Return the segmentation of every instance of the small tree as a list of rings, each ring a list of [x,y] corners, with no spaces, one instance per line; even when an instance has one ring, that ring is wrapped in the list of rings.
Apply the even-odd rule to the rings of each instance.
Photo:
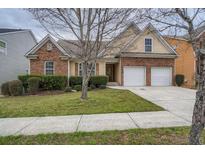
[[[28,9],[28,11],[32,13],[37,20],[43,25],[48,32],[57,38],[64,38],[66,32],[72,36],[77,41],[70,41],[70,43],[80,50],[80,52],[76,52],[71,49],[70,48],[70,52],[76,57],[81,60],[82,68],[82,75],[83,79],[82,86],[82,92],[81,99],[86,99],[87,97],[88,82],[90,78],[93,67],[94,68],[96,60],[104,56],[108,50],[110,43],[116,35],[120,32],[122,28],[127,25],[130,14],[132,11],[132,9],[106,9],[104,8],[94,9],[91,8],[87,9],[80,8],[76,9],[58,8],[56,9]]]
[[[205,23],[205,10],[200,8],[196,9],[176,8],[172,8],[174,9],[144,9],[142,12],[145,18],[153,22],[158,24],[159,28],[161,25],[161,30],[168,30],[172,32],[172,36],[176,36],[180,34],[183,34],[183,32],[187,33],[186,37],[192,45],[192,47],[195,52],[196,58],[196,79],[198,84],[196,96],[196,100],[193,113],[192,121],[192,125],[190,133],[190,139],[189,137],[190,144],[200,144],[200,137],[205,124],[205,69],[205,50],[199,48],[197,44],[196,33],[196,29]]]

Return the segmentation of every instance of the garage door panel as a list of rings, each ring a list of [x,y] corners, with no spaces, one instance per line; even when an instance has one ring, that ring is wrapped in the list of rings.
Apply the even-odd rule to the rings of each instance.
[[[154,86],[171,86],[172,82],[172,68],[170,67],[152,67],[151,70],[151,85]]]
[[[144,86],[145,84],[145,67],[137,67],[128,66],[124,67],[124,85],[127,86]]]

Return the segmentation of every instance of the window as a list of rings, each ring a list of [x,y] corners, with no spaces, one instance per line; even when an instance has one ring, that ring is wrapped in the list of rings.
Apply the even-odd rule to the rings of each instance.
[[[81,76],[82,76],[82,72],[83,68],[82,67],[82,63],[79,63],[78,66],[78,75]],[[91,73],[91,76],[94,76],[96,73],[96,64],[95,64],[93,69]],[[88,72],[90,72],[92,67],[92,63],[86,65],[88,65]]]
[[[6,53],[6,50],[7,46],[5,42],[0,40],[0,52],[5,53]]]
[[[150,38],[145,38],[145,52],[151,52],[152,50],[152,39]]]
[[[46,61],[45,63],[44,74],[47,75],[53,75],[54,73],[54,62],[52,61]]]

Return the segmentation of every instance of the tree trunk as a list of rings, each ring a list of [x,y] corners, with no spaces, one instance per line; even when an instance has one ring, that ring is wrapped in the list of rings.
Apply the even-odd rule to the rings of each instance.
[[[199,52],[198,51],[197,60],[197,76],[198,88],[196,94],[196,100],[193,113],[192,121],[192,125],[190,133],[189,143],[193,145],[196,145],[201,144],[200,139],[200,137],[204,127],[205,117],[205,55]]]
[[[83,100],[87,99],[88,95],[87,93],[88,87],[88,80],[89,80],[87,68],[87,62],[83,62],[82,65],[83,70],[82,71],[83,80],[82,84],[82,88],[81,99]]]

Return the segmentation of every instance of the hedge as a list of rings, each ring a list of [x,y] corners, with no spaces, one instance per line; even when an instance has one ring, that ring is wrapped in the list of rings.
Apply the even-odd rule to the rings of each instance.
[[[89,83],[90,81],[90,85],[95,85],[96,87],[100,87],[100,85],[106,85],[108,81],[108,77],[106,76],[93,76],[91,77]]]
[[[19,80],[12,80],[14,81],[10,81],[9,84],[9,91],[12,97],[13,96],[21,96],[23,93],[23,85],[21,81]]]
[[[2,84],[1,87],[1,93],[6,96],[10,96],[9,86],[9,82],[6,82]]]
[[[69,79],[69,83],[71,87],[74,87],[76,85],[82,85],[82,77],[80,76],[71,76]]]
[[[18,79],[21,80],[24,88],[24,91],[27,92],[28,90],[28,79],[32,77],[42,77],[39,75],[20,75],[19,74]]]
[[[106,85],[108,81],[108,77],[106,76],[91,76],[89,81],[89,85],[94,85],[95,87],[99,87],[101,85]],[[82,85],[82,77],[80,76],[71,76],[69,79],[70,86],[73,87],[76,85]]]
[[[81,91],[82,90],[82,86],[80,85],[75,85],[73,89],[77,91]]]
[[[65,88],[67,84],[67,76],[50,75],[22,75],[18,76],[18,77],[20,81],[21,80],[25,89],[26,92],[28,88],[28,79],[32,77],[39,77],[40,79],[40,85],[39,85],[42,90],[61,90]]]
[[[34,94],[38,92],[40,83],[40,77],[32,77],[28,79],[28,92],[32,94]]]
[[[65,76],[42,76],[41,78],[40,85],[43,90],[61,90],[65,88],[67,84],[67,77]]]

